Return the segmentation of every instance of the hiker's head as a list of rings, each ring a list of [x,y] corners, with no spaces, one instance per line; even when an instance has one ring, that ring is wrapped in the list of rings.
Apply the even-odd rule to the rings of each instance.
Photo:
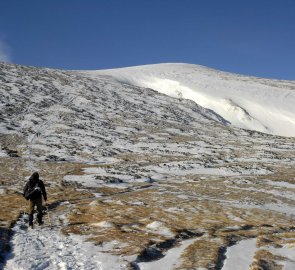
[[[39,180],[39,173],[37,172],[35,172],[31,175],[30,180],[31,182],[35,182]]]

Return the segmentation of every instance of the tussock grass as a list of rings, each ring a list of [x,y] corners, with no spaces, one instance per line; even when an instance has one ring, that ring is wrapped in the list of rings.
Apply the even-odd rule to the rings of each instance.
[[[274,255],[268,251],[264,250],[260,250],[256,252],[254,257],[254,261],[250,267],[250,270],[265,270],[263,269],[272,270],[282,270],[283,268],[284,267],[277,262],[280,261],[285,260],[285,258],[283,257]]]
[[[176,270],[185,269],[193,269],[197,268],[216,269],[219,257],[221,247],[226,245],[226,241],[224,239],[216,238],[206,238],[197,240],[185,250],[181,257],[181,265]]]

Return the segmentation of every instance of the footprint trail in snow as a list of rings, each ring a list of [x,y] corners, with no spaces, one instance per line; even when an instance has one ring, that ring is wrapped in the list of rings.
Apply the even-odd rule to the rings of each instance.
[[[72,235],[68,236],[62,235],[57,228],[41,227],[34,226],[36,227],[33,229],[27,229],[24,218],[20,218],[12,230],[14,234],[11,241],[12,247],[12,252],[8,255],[5,270],[23,270],[32,269],[39,270],[48,269],[52,270],[59,269],[81,269],[125,269],[126,265],[123,261],[119,262],[117,257],[111,255],[106,253],[102,253],[99,247],[83,240],[81,236]]]

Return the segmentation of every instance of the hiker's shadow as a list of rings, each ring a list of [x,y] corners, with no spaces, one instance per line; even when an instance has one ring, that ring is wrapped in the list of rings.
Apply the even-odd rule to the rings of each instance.
[[[7,228],[3,227],[0,226],[0,270],[4,269],[4,267],[6,263],[7,260],[13,256],[13,255],[11,252],[12,248],[10,242],[11,238],[13,234],[11,230]]]
[[[48,203],[46,204],[49,210],[54,210],[64,202],[64,200],[58,200],[60,201],[51,202],[53,203]]]

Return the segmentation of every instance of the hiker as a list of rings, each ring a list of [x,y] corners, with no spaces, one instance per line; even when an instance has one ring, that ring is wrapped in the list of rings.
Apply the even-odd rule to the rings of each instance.
[[[34,172],[27,183],[26,184],[24,190],[23,195],[28,201],[29,199],[29,227],[33,227],[33,218],[35,205],[37,208],[37,220],[39,225],[43,224],[42,218],[43,212],[42,214],[43,209],[42,204],[42,194],[45,202],[47,201],[47,196],[45,188],[43,181],[39,179],[39,175],[38,172]]]

